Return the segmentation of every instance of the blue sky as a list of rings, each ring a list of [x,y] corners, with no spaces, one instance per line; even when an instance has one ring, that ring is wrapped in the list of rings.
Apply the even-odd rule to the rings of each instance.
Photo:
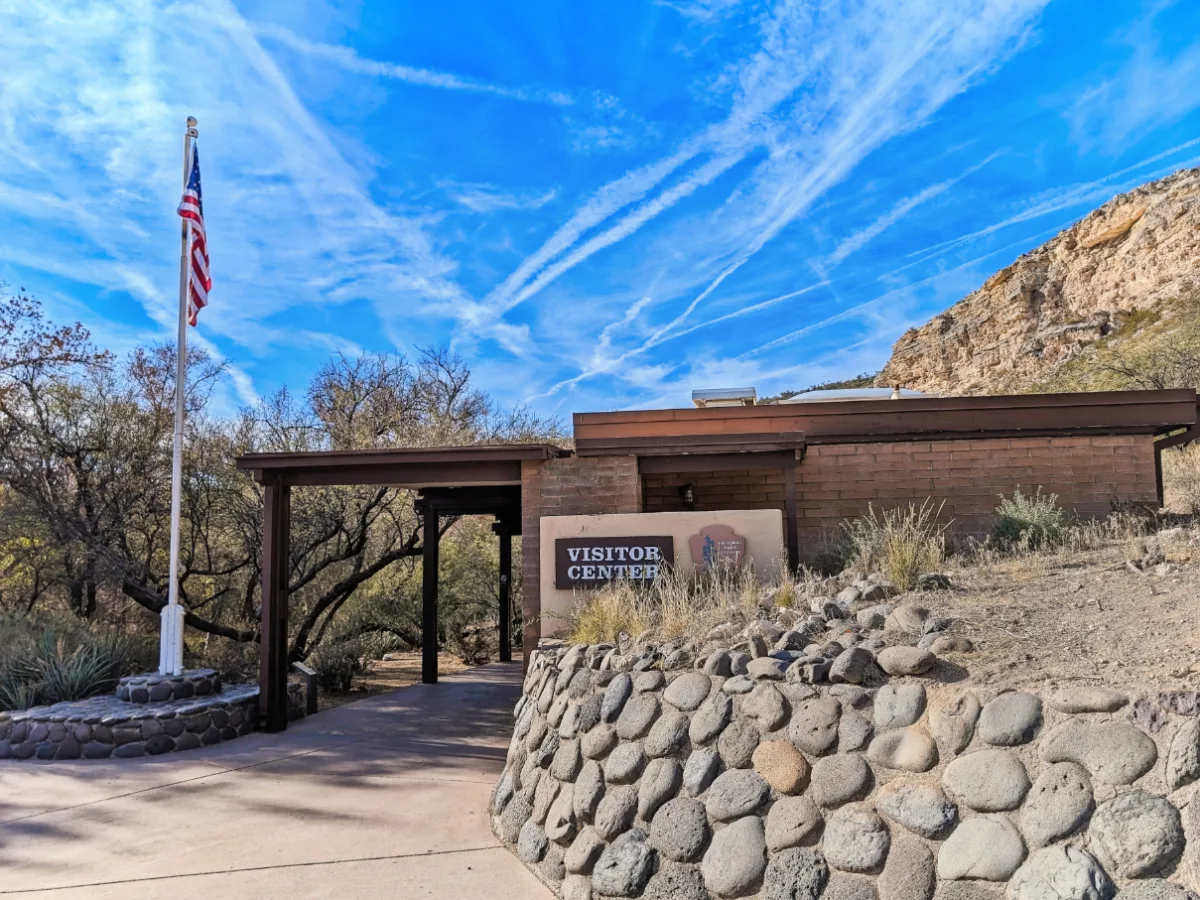
[[[497,398],[561,416],[575,410],[686,405],[692,388],[753,385],[763,394],[878,369],[898,335],[967,294],[989,275],[1118,192],[1200,161],[1200,3],[1087,0],[688,0],[357,2],[0,0],[0,279],[35,292],[58,319],[81,319],[101,343],[118,351],[172,337],[175,325],[180,144],[184,116],[198,116],[214,289],[193,337],[228,364],[230,375],[216,402],[226,412],[286,385],[299,389],[330,353],[453,344]]]

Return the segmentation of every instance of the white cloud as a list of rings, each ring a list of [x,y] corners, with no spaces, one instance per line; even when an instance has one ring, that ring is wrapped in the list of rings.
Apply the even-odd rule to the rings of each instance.
[[[726,118],[689,138],[660,160],[605,186],[487,298],[499,315],[527,301],[597,253],[631,237],[682,200],[722,179],[735,184],[714,212],[677,227],[664,248],[674,253],[672,282],[682,303],[671,317],[618,354],[563,380],[553,390],[613,371],[686,328],[694,312],[763,249],[885,142],[921,126],[949,101],[989,74],[1023,45],[1046,0],[972,0],[954,5],[926,0],[848,0],[820,5],[780,0],[762,23],[759,48],[736,67],[735,88]],[[843,258],[944,187],[933,187],[928,196],[918,196],[842,249]]]
[[[432,217],[381,206],[367,191],[370,174],[351,165],[300,101],[270,54],[228,0],[191,4],[77,2],[67,7],[52,0],[28,0],[19,4],[1,4],[0,55],[5,61],[5,88],[0,93],[0,208],[12,222],[38,218],[54,227],[9,228],[0,253],[7,261],[135,296],[167,340],[175,334],[181,142],[184,115],[200,118],[200,149],[215,287],[194,339],[223,338],[257,354],[308,341],[295,336],[287,316],[303,304],[366,298],[384,321],[410,317],[419,300],[433,310],[471,302],[455,281],[456,262],[443,254],[431,236]],[[253,394],[248,377],[234,378],[243,397]]]
[[[557,188],[542,192],[518,192],[506,191],[490,184],[457,184],[447,183],[442,185],[453,202],[468,209],[473,212],[485,214],[506,210],[536,210],[553,201],[558,195]]]
[[[1200,80],[1200,43],[1190,41],[1174,52],[1166,48],[1155,22],[1157,15],[1178,3],[1161,1],[1150,4],[1150,12],[1122,35],[1123,41],[1131,48],[1131,58],[1112,76],[1083,93],[1065,112],[1076,142],[1085,147],[1100,145],[1109,152],[1119,152],[1157,128],[1175,123],[1200,106],[1200,93],[1194,87]]]
[[[282,44],[300,53],[330,62],[347,72],[373,77],[380,77],[438,89],[488,94],[518,101],[544,103],[560,106],[571,106],[575,101],[567,92],[502,86],[456,74],[363,58],[351,48],[308,40],[281,26],[265,23],[255,23],[251,26],[257,35]]]

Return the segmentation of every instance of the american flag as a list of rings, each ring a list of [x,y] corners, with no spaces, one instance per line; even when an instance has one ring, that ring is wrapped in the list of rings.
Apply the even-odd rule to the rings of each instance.
[[[208,293],[211,289],[211,283],[202,200],[198,150],[193,144],[193,156],[185,189],[177,213],[189,222],[191,227],[191,249],[188,282],[188,321],[192,326],[196,326],[198,311],[207,305]]]

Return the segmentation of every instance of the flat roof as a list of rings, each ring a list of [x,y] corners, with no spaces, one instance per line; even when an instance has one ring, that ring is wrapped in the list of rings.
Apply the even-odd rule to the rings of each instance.
[[[570,454],[570,450],[548,443],[486,444],[430,447],[290,452],[251,453],[237,457],[236,464],[239,469],[252,472],[256,481],[278,476],[290,485],[385,484],[416,488],[521,484],[521,461],[550,459]]]
[[[581,456],[649,453],[662,444],[709,440],[732,441],[739,435],[800,434],[807,445],[910,440],[941,440],[980,437],[1160,434],[1197,423],[1197,394],[1189,389],[1163,390],[964,397],[908,397],[897,399],[832,401],[702,409],[690,408],[581,413],[573,416],[576,452]]]

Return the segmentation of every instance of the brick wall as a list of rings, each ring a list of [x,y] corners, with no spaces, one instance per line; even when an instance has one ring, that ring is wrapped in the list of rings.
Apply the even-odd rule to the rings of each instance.
[[[870,503],[877,509],[932,499],[945,502],[943,517],[954,520],[954,533],[982,535],[989,533],[995,521],[994,511],[1000,493],[1009,494],[1016,488],[1031,492],[1040,486],[1046,492],[1058,494],[1060,504],[1084,517],[1106,516],[1115,500],[1157,504],[1153,438],[1148,435],[1125,436],[1033,438],[825,445],[812,446],[797,470],[798,514],[802,556],[818,552],[822,537],[834,533],[843,519],[864,513]]]
[[[527,624],[524,630],[524,649],[527,660],[540,636],[540,517],[556,515],[582,515],[641,512],[642,508],[642,493],[636,458],[631,456],[567,458],[522,462],[522,613]]]
[[[643,476],[643,501],[645,512],[696,510],[758,509],[784,509],[784,476],[782,470],[745,470],[714,473],[692,473]],[[684,505],[680,491],[687,483],[693,486],[695,505],[690,508]]]
[[[992,529],[998,496],[1018,488],[1056,493],[1062,506],[1084,517],[1106,516],[1114,501],[1157,504],[1153,439],[1150,435],[1055,438],[1029,438],[824,445],[811,446],[797,469],[797,498],[801,556],[808,559],[820,553],[828,536],[836,536],[842,520],[866,513],[869,503],[879,509],[932,499],[944,503],[943,517],[954,520],[954,533],[984,535]],[[525,629],[525,651],[530,654],[539,636],[540,596],[539,521],[541,516],[670,511],[684,509],[679,491],[684,484],[693,484],[697,510],[783,508],[783,472],[766,470],[638,476],[636,457],[568,458],[522,463],[523,532],[522,537],[523,615],[532,625]]]

